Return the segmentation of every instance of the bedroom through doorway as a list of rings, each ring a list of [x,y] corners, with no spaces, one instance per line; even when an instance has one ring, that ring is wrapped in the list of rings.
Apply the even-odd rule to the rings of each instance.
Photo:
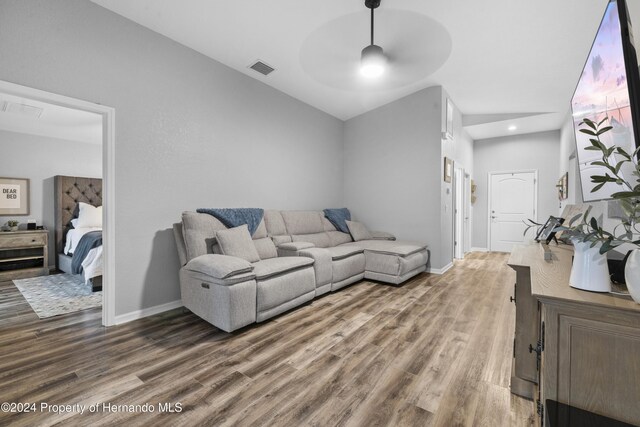
[[[62,316],[79,311],[101,319],[104,326],[113,325],[113,234],[110,223],[108,172],[112,167],[113,139],[113,109],[99,105],[0,81],[0,144],[5,155],[0,156],[0,278],[0,300],[11,300],[13,311],[19,311],[26,321]]]

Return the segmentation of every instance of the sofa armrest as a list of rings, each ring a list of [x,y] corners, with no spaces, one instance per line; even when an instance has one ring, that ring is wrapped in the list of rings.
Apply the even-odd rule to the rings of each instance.
[[[307,242],[298,241],[294,242],[285,243],[278,245],[278,248],[281,249],[288,251],[298,251],[315,247],[315,245],[311,243]]]
[[[371,239],[374,240],[396,240],[396,237],[390,233],[379,231],[372,231],[371,234],[372,235]]]
[[[295,256],[299,256],[301,250],[313,248],[316,246],[312,243],[299,241],[294,242],[284,243],[277,246],[277,252],[279,257]]]
[[[245,275],[252,272],[254,268],[252,264],[245,260],[240,258],[230,256],[215,254],[205,254],[197,257],[188,262],[184,267],[185,270],[203,274],[218,280],[223,280],[232,278],[239,275]]]
[[[331,283],[332,277],[332,258],[331,254],[327,249],[321,248],[310,248],[299,251],[299,256],[311,258],[314,260],[314,270],[316,278],[316,288],[326,285]]]

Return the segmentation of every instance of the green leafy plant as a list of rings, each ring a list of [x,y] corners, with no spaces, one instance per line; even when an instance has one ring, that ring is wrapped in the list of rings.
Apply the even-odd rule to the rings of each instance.
[[[618,201],[624,214],[621,222],[610,232],[605,230],[595,217],[590,217],[591,207],[583,215],[578,215],[571,219],[567,225],[557,227],[556,231],[562,231],[575,238],[581,238],[583,242],[591,241],[592,248],[601,242],[600,253],[604,253],[623,244],[630,244],[640,247],[640,241],[633,236],[640,233],[638,226],[640,219],[640,165],[638,161],[640,147],[630,154],[620,147],[614,146],[607,147],[601,140],[601,136],[614,129],[607,123],[610,118],[606,117],[598,123],[586,118],[578,125],[582,127],[579,131],[590,136],[590,145],[584,150],[599,151],[603,158],[590,164],[602,167],[608,171],[603,175],[591,175],[591,182],[596,184],[590,192],[596,192],[609,183],[613,183],[621,187],[621,191],[612,194],[613,199]],[[633,184],[620,173],[624,169],[627,174],[630,170],[637,183]]]
[[[19,225],[19,221],[15,220],[8,220],[7,222],[7,226],[11,227],[15,227]]]

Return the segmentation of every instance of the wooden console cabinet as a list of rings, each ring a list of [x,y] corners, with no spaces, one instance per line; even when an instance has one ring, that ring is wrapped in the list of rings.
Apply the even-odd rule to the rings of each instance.
[[[25,231],[4,232],[0,232],[0,281],[11,280],[20,278],[41,276],[49,274],[48,259],[48,232],[45,230],[23,230]]]
[[[573,251],[570,246],[551,247],[552,259],[545,262],[542,247],[537,245],[515,247],[508,262],[516,272],[516,334],[514,346],[514,365],[511,391],[522,396],[531,393],[537,404],[541,425],[544,418],[544,401],[549,399],[632,424],[640,425],[640,305],[627,297],[583,291],[569,287]]]

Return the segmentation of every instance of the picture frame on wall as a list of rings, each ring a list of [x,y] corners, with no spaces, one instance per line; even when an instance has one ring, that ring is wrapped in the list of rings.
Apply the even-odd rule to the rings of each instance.
[[[0,178],[0,215],[29,215],[30,211],[29,198],[29,179],[17,178]]]
[[[444,181],[448,183],[451,183],[452,179],[453,169],[453,160],[446,157],[444,159]]]
[[[444,138],[449,140],[453,140],[453,118],[454,112],[453,103],[447,97],[446,104],[446,125],[444,134]]]
[[[568,172],[567,172],[559,179],[557,185],[556,183],[556,187],[558,192],[558,199],[561,201],[566,200],[568,197]]]

